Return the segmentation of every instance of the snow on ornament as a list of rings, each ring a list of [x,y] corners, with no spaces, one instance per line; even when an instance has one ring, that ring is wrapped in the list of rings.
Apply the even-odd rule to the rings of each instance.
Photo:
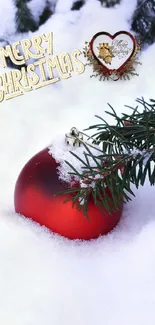
[[[80,174],[84,166],[82,162],[88,160],[91,167],[95,167],[95,162],[91,156],[86,158],[83,136],[76,128],[72,128],[71,131],[64,136],[60,136],[53,140],[52,145],[46,148],[31,158],[21,171],[16,183],[14,197],[15,211],[50,229],[53,232],[71,239],[89,240],[100,236],[106,234],[116,226],[120,219],[122,211],[122,202],[118,209],[109,214],[105,209],[106,213],[103,213],[94,202],[92,195],[88,195],[88,220],[82,210],[77,208],[78,203],[83,204],[83,198],[77,198],[77,204],[73,205],[72,198],[76,193],[76,189],[81,190],[86,187],[89,189],[94,187],[94,178],[84,179],[80,179]],[[97,156],[100,147],[93,145],[91,152]],[[110,191],[107,186],[105,189],[109,196],[111,195]],[[79,174],[72,175],[73,170],[72,166]],[[72,192],[66,194],[65,190],[71,188]],[[55,195],[59,192],[63,192],[63,195]],[[96,174],[96,178],[100,176]],[[68,165],[66,161],[70,163]]]
[[[64,140],[64,136],[61,136],[54,139],[52,144],[49,148],[49,152],[59,165],[58,170],[58,176],[60,180],[65,182],[69,184],[72,182],[73,178],[69,173],[74,171],[72,169],[66,162],[67,160],[70,164],[70,165],[74,167],[78,172],[80,174],[83,167],[83,164],[81,160],[82,160],[86,162],[86,158],[84,154],[86,150],[82,144],[83,139],[83,135],[75,128],[72,128],[70,132],[71,133],[66,134],[65,138],[65,142]],[[93,149],[91,146],[91,151],[93,155],[98,155],[98,152],[99,146],[97,146],[93,145]],[[91,157],[87,157],[91,166],[94,167],[97,165]],[[75,175],[74,178],[75,181],[80,182],[80,178]],[[82,159],[80,160],[75,157],[77,156]],[[73,154],[69,153],[72,152]]]

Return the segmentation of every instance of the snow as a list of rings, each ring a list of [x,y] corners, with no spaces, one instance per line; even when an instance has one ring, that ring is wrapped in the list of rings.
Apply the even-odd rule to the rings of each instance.
[[[131,202],[125,205],[121,222],[110,234],[89,242],[70,241],[53,234],[46,229],[14,213],[13,196],[15,183],[19,173],[26,162],[35,154],[46,146],[50,146],[56,135],[64,134],[74,126],[81,130],[97,122],[95,114],[104,117],[110,122],[112,118],[103,112],[109,109],[107,105],[108,101],[116,109],[117,115],[130,110],[123,105],[136,106],[135,99],[142,96],[147,100],[154,97],[154,67],[155,45],[151,45],[139,57],[143,65],[136,68],[140,76],[128,81],[107,81],[101,82],[96,79],[90,79],[90,68],[82,75],[73,74],[72,78],[30,93],[26,93],[24,96],[1,103],[0,108],[0,253],[0,324],[11,325],[96,325],[104,324],[109,325],[155,325],[155,283],[154,279],[155,269],[155,223],[154,212],[155,208],[154,189],[146,182],[145,186],[135,191],[136,197]],[[50,31],[54,31],[54,46],[57,53],[64,51],[70,52],[76,48],[82,49],[85,41],[90,39],[95,33],[103,29],[113,33],[119,30],[129,30],[128,22],[136,5],[136,1],[123,0],[121,5],[114,9],[101,8],[100,2],[93,0],[89,0],[79,12],[65,12],[60,10],[63,0],[58,0],[59,10],[37,31],[37,35]],[[13,1],[6,0],[1,2],[0,17],[5,16],[2,21],[3,33],[8,35],[8,30],[13,30],[12,20],[14,16]],[[7,14],[2,11],[9,6],[8,17],[13,17],[5,21]]]
[[[54,140],[53,138],[52,144],[49,148],[49,153],[56,161],[56,162],[60,164],[58,168],[58,178],[68,183],[72,182],[72,175],[68,174],[74,170],[64,161],[67,161],[75,168],[78,173],[82,173],[83,171],[84,163],[88,165],[87,162],[86,158],[84,154],[86,154],[88,160],[91,167],[97,167],[97,165],[93,158],[90,157],[88,152],[82,144],[81,145],[80,147],[75,146],[74,148],[72,144],[67,144],[65,141],[65,136],[57,136]],[[100,150],[99,146],[95,146],[91,147],[91,142],[87,140],[86,136],[83,140],[84,140],[88,148],[92,154],[92,155],[97,156],[96,157],[100,155]],[[79,176],[75,176],[73,179],[77,181],[80,180]],[[81,159],[82,159],[82,161],[78,159],[73,155],[70,152],[70,151]]]
[[[4,39],[2,38],[8,39],[11,35],[15,33],[15,20],[16,8],[13,0],[4,0],[6,1],[1,1],[0,14],[0,41]]]
[[[34,17],[37,22],[39,21],[39,18],[43,12],[47,4],[47,0],[30,0],[32,1],[28,2],[28,7],[32,13]],[[57,1],[58,0],[49,0],[48,3],[48,8],[50,3],[50,9],[51,7],[52,11],[54,11]]]

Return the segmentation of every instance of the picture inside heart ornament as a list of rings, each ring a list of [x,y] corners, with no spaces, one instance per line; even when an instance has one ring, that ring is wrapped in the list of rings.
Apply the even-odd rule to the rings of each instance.
[[[90,49],[95,59],[104,69],[104,71],[108,73],[109,75],[114,71],[120,73],[135,53],[136,49],[136,40],[133,35],[126,31],[120,31],[112,35],[107,32],[100,32],[94,35],[91,41],[90,42]],[[105,62],[105,58],[107,58],[109,62]],[[112,50],[110,53],[109,46]],[[110,59],[109,60],[111,54],[112,58]],[[114,52],[117,55],[113,55]]]

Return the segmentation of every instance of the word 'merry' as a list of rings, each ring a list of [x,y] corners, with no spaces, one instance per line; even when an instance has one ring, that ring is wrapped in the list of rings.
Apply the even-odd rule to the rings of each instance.
[[[68,53],[64,52],[58,55],[53,55],[53,32],[39,36],[34,36],[31,40],[27,39],[15,42],[12,46],[8,45],[5,47],[0,47],[0,63],[3,68],[7,68],[7,59],[9,58],[14,65],[19,66],[19,69],[14,69],[9,71],[5,73],[0,76],[0,103],[5,99],[7,100],[24,94],[24,92],[33,90],[34,89],[38,89],[47,85],[58,82],[61,78],[66,79],[71,78],[71,71],[79,74],[83,73],[85,69],[85,65],[77,57],[82,54],[80,50],[76,49],[69,55]],[[26,62],[30,60],[30,59],[34,61],[26,66]]]

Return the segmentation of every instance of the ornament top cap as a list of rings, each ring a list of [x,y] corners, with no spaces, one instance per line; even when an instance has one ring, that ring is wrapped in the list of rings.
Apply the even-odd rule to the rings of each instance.
[[[79,147],[80,147],[80,146],[82,142],[80,141],[83,141],[83,136],[81,132],[79,131],[78,130],[76,127],[72,127],[69,133],[65,134],[65,141],[67,144],[68,145]]]

